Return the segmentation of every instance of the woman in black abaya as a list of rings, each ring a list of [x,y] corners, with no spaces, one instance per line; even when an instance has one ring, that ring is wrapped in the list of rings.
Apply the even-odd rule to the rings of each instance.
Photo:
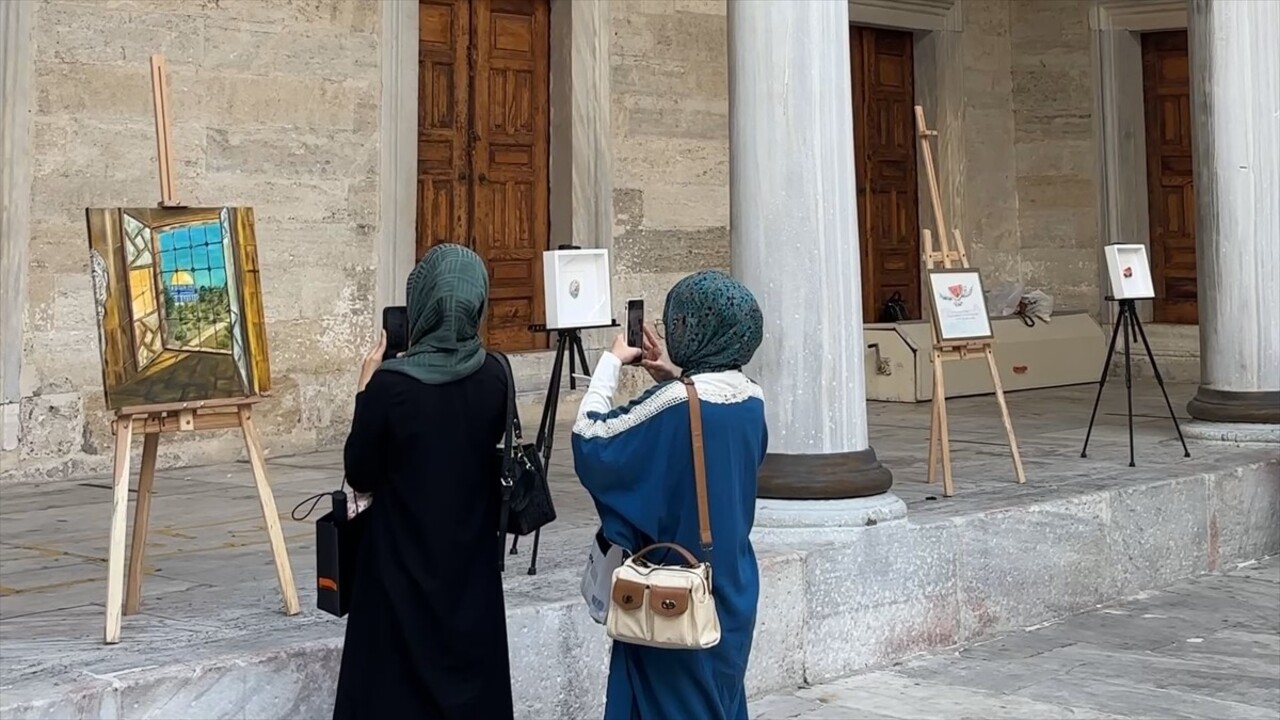
[[[504,603],[498,553],[498,484],[495,455],[506,417],[506,374],[501,364],[487,355],[477,335],[488,294],[488,274],[478,255],[458,245],[441,245],[429,252],[410,275],[408,287],[410,349],[400,358],[380,363],[386,338],[366,357],[344,459],[347,481],[355,491],[373,493],[344,644],[334,715],[335,720],[399,718],[465,720],[505,720],[513,717]]]

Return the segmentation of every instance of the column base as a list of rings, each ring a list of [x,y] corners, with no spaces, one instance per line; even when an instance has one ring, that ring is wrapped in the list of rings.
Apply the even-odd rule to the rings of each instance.
[[[1187,411],[1193,418],[1212,422],[1235,423],[1262,423],[1271,424],[1280,423],[1280,391],[1230,391],[1213,389],[1200,386],[1195,396],[1187,405]]]
[[[757,497],[761,499],[796,500],[829,500],[867,497],[886,493],[892,486],[892,473],[879,462],[872,447],[864,450],[842,453],[812,455],[768,454],[759,472]]]
[[[1265,423],[1223,423],[1193,420],[1181,426],[1186,438],[1214,442],[1234,444],[1280,444],[1280,425]]]
[[[868,497],[834,500],[780,500],[762,499],[757,501],[754,527],[751,536],[753,542],[763,544],[811,546],[829,542],[839,542],[850,534],[888,523],[900,521],[907,516],[907,508],[904,502],[891,492]]]

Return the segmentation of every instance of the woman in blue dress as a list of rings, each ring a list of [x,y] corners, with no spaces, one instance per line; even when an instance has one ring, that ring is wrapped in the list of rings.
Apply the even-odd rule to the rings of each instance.
[[[768,446],[762,390],[741,371],[762,341],[762,315],[749,289],[723,273],[708,270],[683,279],[668,293],[664,314],[668,359],[648,329],[644,349],[629,348],[621,335],[598,363],[573,429],[575,472],[594,500],[606,539],[632,552],[654,542],[673,542],[698,553],[699,536],[687,391],[678,378],[692,378],[701,401],[710,515],[714,542],[710,559],[714,574],[713,590],[722,630],[721,643],[707,650],[657,649],[619,642],[613,644],[604,720],[747,720],[744,678],[752,641],[759,590],[758,564],[749,537],[753,525],[758,469]],[[634,401],[616,409],[612,400],[622,366],[640,361],[658,383]]]

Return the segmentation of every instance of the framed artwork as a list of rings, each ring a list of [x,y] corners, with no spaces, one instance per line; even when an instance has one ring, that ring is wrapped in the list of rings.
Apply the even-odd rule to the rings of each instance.
[[[546,315],[546,327],[551,330],[607,326],[612,323],[611,285],[608,251],[603,249],[550,250],[543,254],[544,284]]]
[[[252,209],[243,207],[207,208],[87,208],[90,263],[97,316],[107,406],[112,409],[167,403],[246,397],[263,393],[271,387]]]
[[[936,269],[928,271],[928,281],[931,294],[932,319],[940,342],[962,342],[989,339],[994,336],[985,301],[985,295],[979,271],[975,269],[958,268],[954,269]]]
[[[1139,244],[1110,244],[1104,248],[1112,295],[1116,300],[1128,300],[1151,299],[1155,297],[1153,281],[1146,246]]]

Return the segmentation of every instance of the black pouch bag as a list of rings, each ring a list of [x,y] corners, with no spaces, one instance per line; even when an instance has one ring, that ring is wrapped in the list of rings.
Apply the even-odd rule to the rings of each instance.
[[[534,532],[535,541],[529,574],[536,574],[536,559],[540,529],[557,519],[543,462],[535,443],[527,443],[523,440],[520,420],[517,409],[514,378],[508,359],[502,353],[490,352],[502,365],[506,374],[506,394],[507,414],[502,448],[498,452],[501,505],[499,523],[500,563],[505,570],[506,535],[524,536]]]
[[[885,303],[882,307],[879,316],[878,321],[884,323],[897,322],[901,322],[909,320],[909,311],[900,293],[895,291]]]
[[[349,612],[353,595],[359,550],[368,524],[369,507],[350,518],[347,517],[348,496],[342,489],[310,498],[315,501],[312,507],[327,496],[331,499],[332,509],[316,520],[316,551],[317,605],[319,609],[337,617],[343,617]],[[294,510],[294,519],[306,519],[297,517],[297,511],[305,501]]]

